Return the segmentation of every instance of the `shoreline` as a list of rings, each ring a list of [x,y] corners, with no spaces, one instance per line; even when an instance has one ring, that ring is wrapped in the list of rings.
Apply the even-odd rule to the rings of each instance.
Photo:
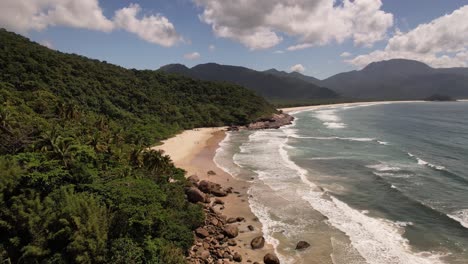
[[[307,111],[317,110],[319,109],[331,107],[350,107],[360,105],[379,105],[383,104],[404,103],[417,103],[426,102],[428,101],[418,100],[413,100],[409,101],[385,101],[363,102],[344,103],[332,104],[325,104],[321,105],[305,106],[293,107],[283,108],[277,109],[283,111],[284,113],[293,114],[298,112]]]
[[[250,245],[252,239],[264,235],[262,231],[262,225],[251,209],[247,193],[250,187],[250,183],[233,178],[232,176],[217,166],[213,160],[220,143],[226,136],[225,127],[218,128],[202,128],[186,131],[174,137],[164,141],[162,145],[153,147],[152,149],[163,150],[165,154],[170,156],[176,166],[187,171],[186,176],[197,175],[200,180],[207,180],[219,184],[224,188],[232,188],[232,192],[225,197],[216,197],[225,203],[221,206],[212,206],[216,211],[226,217],[227,219],[232,218],[243,217],[245,220],[235,223],[239,230],[239,234],[235,239],[237,245],[230,247],[231,251],[239,253],[242,257],[242,263],[263,263],[263,257],[269,253],[274,253],[274,247],[266,241],[264,247],[260,249],[252,249]],[[216,175],[211,175],[206,172],[215,171]],[[248,226],[253,226],[253,231],[250,230]]]

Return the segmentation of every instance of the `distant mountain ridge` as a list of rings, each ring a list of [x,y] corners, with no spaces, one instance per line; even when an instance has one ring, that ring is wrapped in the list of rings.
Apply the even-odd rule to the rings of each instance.
[[[340,97],[337,93],[327,88],[321,87],[313,83],[312,77],[302,76],[300,79],[297,74],[291,73],[281,72],[274,70],[263,72],[257,71],[243,67],[235,66],[223,65],[212,63],[198,65],[192,68],[179,64],[172,64],[161,67],[159,70],[169,73],[178,74],[197,79],[213,81],[234,83],[245,87],[268,99],[302,100],[307,99],[326,99]],[[309,81],[304,80],[309,79]]]
[[[400,59],[387,60],[389,61],[374,62],[359,71],[354,71],[337,74],[320,82],[320,84],[329,88],[346,97],[365,99],[423,99],[435,94],[441,94],[456,98],[468,98],[468,68],[433,68],[421,62],[412,60]]]
[[[390,60],[371,63],[361,70],[340,73],[323,80],[304,75],[298,72],[288,72],[272,69],[261,72],[242,67],[222,65],[211,63],[198,65],[192,68],[179,64],[171,64],[160,68],[162,71],[179,74],[197,79],[235,83],[246,87],[269,99],[283,99],[294,100],[336,98],[340,96],[350,99],[381,100],[400,100],[423,99],[435,94],[445,95],[455,98],[468,98],[468,68],[459,67],[455,68],[433,68],[424,63],[418,61],[402,59],[394,59]]]

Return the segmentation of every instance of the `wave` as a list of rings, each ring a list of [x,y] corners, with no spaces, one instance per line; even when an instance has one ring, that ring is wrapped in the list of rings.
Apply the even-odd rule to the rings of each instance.
[[[324,110],[316,111],[315,113],[315,117],[322,121],[324,125],[328,128],[333,129],[341,129],[346,127],[346,124],[342,123],[340,117],[336,114],[337,110],[338,109],[327,109],[329,110]]]
[[[407,154],[411,157],[416,159],[416,160],[419,165],[423,165],[434,169],[437,170],[442,171],[447,169],[443,166],[435,165],[421,159],[413,154],[408,152]]]
[[[305,139],[326,140],[340,140],[345,141],[366,142],[375,142],[381,145],[390,145],[390,143],[385,141],[381,141],[374,138],[370,138],[352,137],[339,137],[335,136],[329,137],[323,137],[303,136],[299,136],[297,132],[297,130],[293,131],[295,132],[290,131],[286,132],[287,136],[290,137],[300,139]]]
[[[381,164],[371,165],[366,166],[366,167],[377,170],[377,171],[382,172],[387,172],[391,171],[392,172],[396,172],[401,171],[401,168],[387,164],[383,163],[379,163]]]
[[[314,209],[326,217],[329,224],[344,233],[349,237],[351,244],[368,263],[390,264],[399,263],[427,264],[434,263],[441,263],[436,257],[432,259],[420,256],[411,251],[408,240],[403,237],[404,227],[386,219],[374,218],[352,208],[342,201],[333,196],[326,190],[319,187],[308,179],[308,171],[298,165],[290,159],[287,149],[288,138],[276,132],[256,132],[248,145],[253,148],[250,154],[243,157],[243,161],[256,168],[260,180],[275,192],[292,199],[292,201],[297,200],[298,195]],[[399,170],[399,168],[389,166],[385,167],[381,164],[376,168],[384,171]],[[269,225],[272,219],[263,219],[262,223]],[[262,214],[259,208],[255,208],[255,214]],[[271,233],[271,229],[265,231]],[[296,176],[299,181],[295,180]],[[269,217],[264,215],[261,217]]]
[[[468,228],[468,209],[463,209],[454,212],[450,214],[447,214],[447,216],[460,223],[463,227]]]
[[[219,143],[219,147],[216,149],[213,161],[217,167],[221,169],[235,178],[240,174],[239,167],[233,166],[229,166],[227,160],[231,160],[230,159],[234,161],[232,157],[229,154],[228,147],[230,146],[231,142],[232,132],[227,132],[225,138]]]

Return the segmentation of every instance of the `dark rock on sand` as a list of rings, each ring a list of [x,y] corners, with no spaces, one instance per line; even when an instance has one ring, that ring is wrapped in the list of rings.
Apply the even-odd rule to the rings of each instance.
[[[264,247],[265,241],[264,237],[262,236],[260,236],[255,238],[251,241],[251,245],[252,249],[260,249]]]
[[[224,229],[224,234],[230,238],[234,238],[238,236],[239,231],[237,226],[233,225],[226,225]]]
[[[198,187],[202,192],[215,195],[215,196],[222,197],[227,196],[227,192],[226,191],[222,189],[221,185],[208,181],[203,180],[199,182]]]
[[[264,263],[267,264],[280,264],[280,262],[278,258],[274,255],[270,253],[269,253],[264,256]]]
[[[234,218],[232,217],[227,219],[227,223],[231,223],[229,224],[233,223],[238,222],[237,219],[238,218]]]
[[[189,201],[193,203],[203,202],[207,202],[207,198],[206,195],[197,188],[195,187],[191,187],[186,190],[186,194]]]
[[[236,262],[242,262],[242,256],[237,252],[235,252],[233,256],[233,260]]]
[[[212,170],[211,170],[206,173],[209,175],[216,175],[216,173]]]
[[[297,244],[295,249],[298,250],[302,250],[310,247],[310,244],[308,242],[304,241],[299,241]]]
[[[188,177],[187,180],[193,184],[196,185],[200,180],[198,176],[196,175],[192,175]]]

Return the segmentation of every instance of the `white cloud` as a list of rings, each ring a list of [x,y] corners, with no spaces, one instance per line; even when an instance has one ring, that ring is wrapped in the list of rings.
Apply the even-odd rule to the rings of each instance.
[[[297,64],[293,66],[290,69],[290,71],[295,72],[303,73],[306,69],[302,64]]]
[[[64,26],[110,32],[113,28],[113,23],[103,15],[102,10],[99,5],[98,0],[82,0],[78,1],[72,0],[38,0],[34,1],[26,0],[2,0],[0,3],[0,26],[4,27],[10,30],[17,31],[23,33],[33,30],[43,30],[51,26]]]
[[[26,33],[32,30],[40,31],[49,28],[47,27],[61,26],[76,28],[81,28],[106,32],[110,32],[115,29],[120,28],[135,34],[146,41],[168,47],[182,40],[182,39],[177,33],[172,23],[166,18],[158,14],[148,16],[144,15],[141,19],[137,18],[138,13],[143,9],[137,4],[130,4],[128,7],[120,9],[115,12],[115,17],[111,20],[105,17],[101,8],[98,0],[4,0],[0,0],[0,26],[10,30],[22,33]]]
[[[53,49],[54,47],[51,41],[49,40],[43,40],[39,42],[40,45],[41,43],[41,45],[46,47],[50,49]]]
[[[191,53],[185,54],[184,57],[185,59],[190,60],[195,60],[200,58],[202,56],[197,52],[193,52]]]
[[[305,49],[309,48],[313,46],[313,44],[309,43],[304,43],[302,44],[294,45],[287,48],[288,51],[293,51]]]
[[[286,53],[282,50],[277,50],[272,53],[276,54],[282,54]]]
[[[349,52],[344,52],[339,56],[345,58],[352,56],[353,55]]]
[[[130,6],[116,11],[115,14],[114,21],[116,26],[132,33],[134,33],[146,41],[168,47],[175,45],[177,42],[181,41],[181,37],[177,33],[172,23],[166,18],[158,14],[156,15],[144,16],[140,19],[137,18],[137,14],[141,12],[141,7],[137,4],[130,4]]]
[[[214,50],[215,52],[216,48],[214,45],[209,45],[208,50],[209,48],[209,51],[213,52]]]
[[[393,37],[389,40],[385,49],[374,51],[368,54],[358,56],[348,61],[350,63],[357,66],[363,67],[374,61],[387,60],[397,58],[402,58],[418,60],[426,63],[434,67],[445,67],[468,66],[468,5],[467,5],[456,10],[452,13],[438,18],[428,23],[420,25],[410,31],[405,33],[397,31]]]
[[[271,48],[282,41],[282,34],[296,37],[300,43],[307,43],[289,47],[294,50],[305,46],[310,47],[314,45],[324,45],[333,41],[342,42],[347,39],[352,39],[356,45],[369,45],[385,38],[387,30],[393,25],[393,15],[381,10],[382,4],[381,0],[344,0],[339,4],[333,0],[234,0],[230,1],[218,0],[192,0],[204,10],[200,16],[201,20],[210,25],[216,36],[232,39],[241,43],[252,50]]]

